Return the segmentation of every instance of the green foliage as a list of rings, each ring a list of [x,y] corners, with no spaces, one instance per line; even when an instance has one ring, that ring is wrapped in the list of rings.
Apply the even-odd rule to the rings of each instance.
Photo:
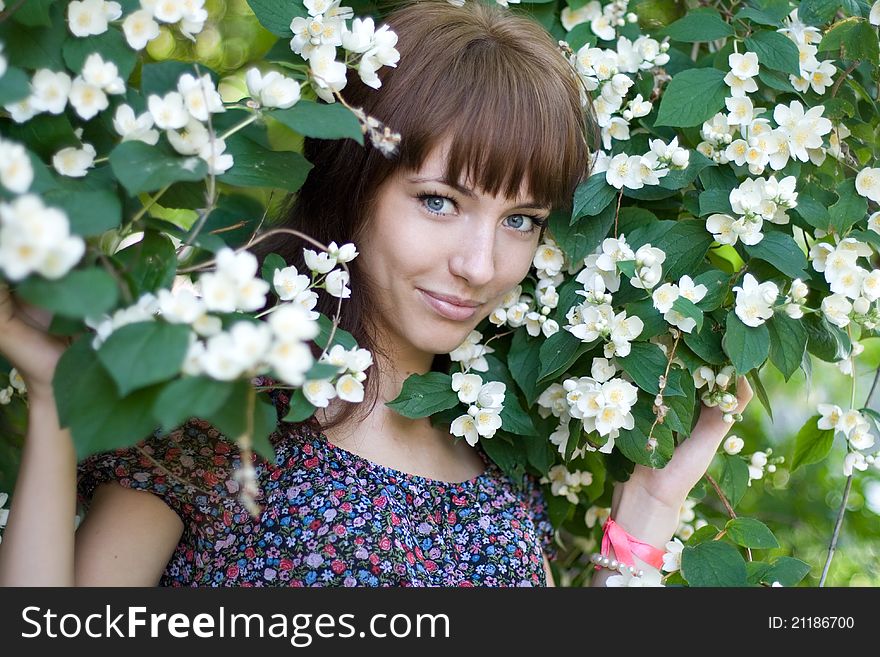
[[[425,417],[450,408],[458,404],[458,397],[451,387],[451,376],[440,372],[429,372],[423,375],[414,375],[407,378],[398,397],[386,403],[386,405],[405,417],[412,418]]]

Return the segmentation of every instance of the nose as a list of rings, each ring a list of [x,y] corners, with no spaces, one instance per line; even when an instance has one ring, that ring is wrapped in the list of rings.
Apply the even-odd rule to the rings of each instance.
[[[456,243],[452,245],[453,254],[449,261],[450,271],[455,275],[466,279],[470,287],[477,288],[487,285],[493,278],[495,274],[495,267],[494,263],[496,234],[494,222],[489,221],[479,221],[475,222],[465,222],[466,228],[464,234],[458,236]]]

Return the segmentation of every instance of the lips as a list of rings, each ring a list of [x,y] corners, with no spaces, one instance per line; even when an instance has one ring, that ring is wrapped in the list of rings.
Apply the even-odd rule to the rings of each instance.
[[[417,288],[423,301],[433,310],[445,318],[456,321],[463,321],[472,317],[481,303],[469,300],[463,300],[457,297],[430,292]]]

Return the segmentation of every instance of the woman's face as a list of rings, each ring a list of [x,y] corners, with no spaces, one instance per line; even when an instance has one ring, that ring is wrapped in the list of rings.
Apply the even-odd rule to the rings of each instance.
[[[432,354],[447,353],[460,345],[475,326],[498,306],[504,296],[528,274],[539,240],[541,227],[532,217],[543,223],[549,213],[549,208],[537,206],[528,193],[528,180],[524,180],[517,199],[490,195],[465,180],[443,181],[447,158],[448,141],[439,144],[427,158],[419,171],[400,171],[388,178],[378,190],[374,213],[358,243],[362,266],[378,288],[378,327],[394,348],[413,349]]]

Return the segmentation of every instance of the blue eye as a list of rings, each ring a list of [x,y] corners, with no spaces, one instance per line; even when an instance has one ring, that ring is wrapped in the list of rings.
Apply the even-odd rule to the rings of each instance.
[[[418,197],[426,209],[433,214],[447,214],[452,211],[455,207],[446,207],[447,202],[450,206],[454,206],[453,201],[447,197],[441,195],[429,193],[418,194]]]
[[[510,226],[523,233],[530,234],[541,228],[546,224],[546,220],[534,216],[522,214],[508,216],[507,219]],[[527,226],[525,229],[522,229],[523,224]]]

